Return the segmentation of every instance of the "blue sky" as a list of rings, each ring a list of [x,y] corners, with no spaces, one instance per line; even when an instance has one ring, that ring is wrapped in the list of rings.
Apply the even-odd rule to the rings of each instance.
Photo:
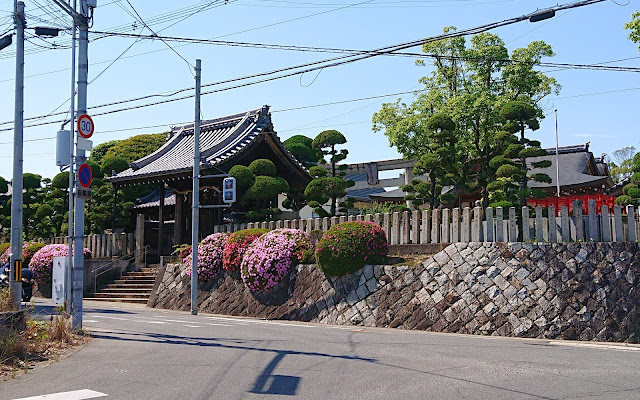
[[[291,45],[361,49],[371,49],[439,34],[444,26],[471,27],[529,13],[536,9],[556,5],[557,1],[505,0],[341,1],[331,0],[238,0],[202,11],[170,27],[177,19],[149,26],[161,35]],[[429,68],[414,66],[414,60],[406,57],[378,57],[346,65],[202,97],[202,117],[211,118],[271,105],[275,129],[283,140],[297,133],[313,137],[324,129],[338,129],[348,138],[349,162],[364,162],[398,157],[383,134],[371,132],[371,118],[383,102],[390,102],[400,97],[410,103],[412,95],[397,96],[288,111],[280,110],[390,94],[419,89],[418,79],[429,72]],[[329,54],[172,43],[179,56],[160,41],[139,41],[89,85],[88,106],[194,86],[194,80],[188,64],[202,58],[202,78],[204,84],[333,57]],[[591,149],[597,156],[631,144],[640,149],[637,105],[640,98],[640,76],[636,73],[546,69],[563,86],[559,96],[550,96],[546,108],[558,108],[561,146],[591,141]],[[640,0],[630,0],[626,6],[610,1],[559,13],[555,18],[535,24],[524,22],[492,31],[500,35],[511,50],[539,39],[551,44],[557,55],[547,61],[586,64],[625,60],[609,64],[640,67],[638,47],[627,39],[628,31],[622,29],[634,10],[640,9]],[[38,39],[30,39],[25,64],[25,117],[47,115],[56,109],[68,112],[70,87],[70,50],[64,49],[33,51],[50,45]],[[94,144],[140,134],[166,131],[170,125],[193,120],[193,98],[162,105],[93,118],[96,126]],[[52,178],[58,171],[55,164],[55,135],[60,123],[25,129],[24,170]],[[127,33],[145,33],[127,1],[99,0],[92,30],[109,31],[122,26]],[[90,82],[135,41],[131,38],[108,37],[89,43]],[[0,122],[13,121],[15,45],[0,51]],[[67,23],[51,0],[25,1],[29,27]],[[213,2],[129,0],[143,20],[193,5],[201,6]],[[12,131],[0,131],[0,177],[12,178]],[[535,134],[546,148],[555,144],[553,115],[548,116]],[[0,0],[0,33],[10,30],[13,0]],[[68,34],[47,42],[65,45]],[[59,116],[36,121],[58,120]],[[0,128],[11,128],[12,124],[2,124]]]

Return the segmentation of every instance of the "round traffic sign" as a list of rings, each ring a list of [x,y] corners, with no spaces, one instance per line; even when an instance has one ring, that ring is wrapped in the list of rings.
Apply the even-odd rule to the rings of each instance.
[[[92,120],[90,116],[86,114],[83,114],[78,117],[77,124],[77,129],[80,136],[87,139],[91,137],[94,132],[94,125]]]
[[[90,187],[92,180],[92,173],[91,169],[88,164],[85,163],[80,166],[77,171],[79,184],[83,187],[86,188]]]

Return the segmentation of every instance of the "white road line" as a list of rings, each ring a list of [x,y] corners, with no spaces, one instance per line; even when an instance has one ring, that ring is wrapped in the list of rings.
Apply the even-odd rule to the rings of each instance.
[[[83,322],[88,323],[94,323],[98,322],[97,320],[85,319],[84,318]]]
[[[109,316],[99,315],[95,315],[94,318],[100,318],[111,319],[124,321],[128,321],[130,319],[125,318]]]
[[[629,346],[621,344],[617,345],[613,344],[598,343],[572,342],[549,342],[550,345],[557,346],[577,347],[580,348],[582,347],[622,351],[638,352],[640,351],[640,347],[636,346]]]
[[[87,389],[82,390],[70,391],[31,397],[16,399],[14,400],[82,400],[109,396],[106,394],[95,391]]]
[[[185,326],[187,327],[194,328],[200,328],[200,326],[196,325],[190,325],[186,324]]]

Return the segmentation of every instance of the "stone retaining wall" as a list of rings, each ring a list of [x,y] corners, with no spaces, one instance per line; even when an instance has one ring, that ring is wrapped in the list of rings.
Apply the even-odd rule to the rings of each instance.
[[[200,286],[198,295],[200,311],[220,314],[306,321],[332,324],[372,326],[472,334],[607,341],[636,342],[640,341],[640,290],[636,281],[640,276],[640,256],[638,243],[580,243],[558,244],[504,243],[456,243],[416,266],[367,266],[355,274],[340,278],[328,278],[314,265],[300,265],[271,293],[254,295],[246,289],[238,274],[222,273],[216,280]],[[168,265],[149,303],[151,307],[188,310],[190,306],[190,280],[183,265]]]

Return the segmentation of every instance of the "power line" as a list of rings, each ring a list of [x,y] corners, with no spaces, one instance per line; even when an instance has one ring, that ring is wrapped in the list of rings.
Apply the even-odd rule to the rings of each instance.
[[[120,33],[101,31],[93,31],[89,33],[104,35],[101,38],[112,36],[119,37],[126,37],[149,40],[158,40],[224,46],[255,48],[275,50],[307,52],[347,54],[356,55],[366,54],[370,52],[369,50],[362,50],[338,48],[319,47],[243,42],[181,37],[164,36],[160,37],[156,35],[140,35],[125,33]],[[474,57],[454,56],[408,52],[390,52],[382,55],[389,56],[411,57],[426,58],[435,58],[465,61],[488,61],[521,64],[529,64],[541,67],[571,69],[584,69],[629,72],[640,72],[640,67],[609,66],[594,64],[559,63],[549,62],[528,62],[519,60],[507,59],[501,59],[485,57]],[[602,64],[617,62],[622,60],[616,60],[603,63]]]
[[[244,87],[297,75],[321,69],[334,67],[359,61],[432,42],[455,37],[472,35],[500,27],[527,20],[539,12],[509,19],[459,31],[453,31],[432,37],[380,48],[357,55],[348,55],[282,69],[208,84],[202,87],[207,87],[267,76],[268,77],[218,89],[203,92],[202,95],[211,94]],[[93,113],[93,117],[148,107],[191,98],[191,94],[182,97],[122,108],[99,113]],[[585,6],[605,1],[606,0],[585,0],[549,8],[554,11]],[[150,95],[139,98],[119,101],[96,107],[90,109],[127,103],[128,102],[137,101],[158,95]],[[186,88],[175,92],[176,94],[192,89]],[[27,127],[39,126],[34,124]],[[268,76],[279,74],[279,76]],[[0,129],[2,131],[11,129]],[[61,121],[49,122],[56,123]]]

